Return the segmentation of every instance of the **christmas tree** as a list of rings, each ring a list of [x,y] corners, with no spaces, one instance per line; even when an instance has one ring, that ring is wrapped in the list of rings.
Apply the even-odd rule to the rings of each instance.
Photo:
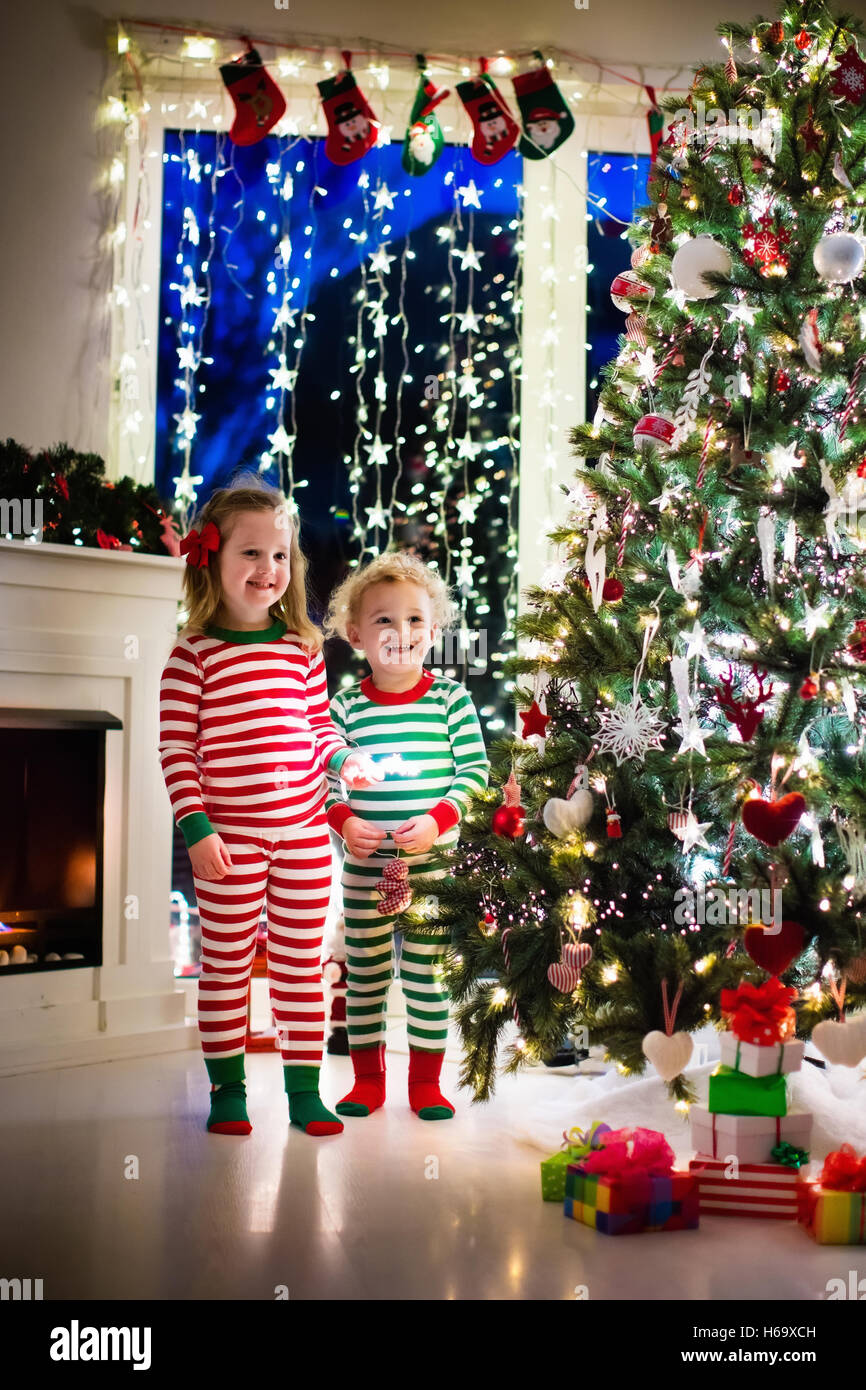
[[[628,314],[616,361],[607,367],[595,420],[572,431],[578,467],[554,533],[560,560],[517,623],[525,649],[511,662],[524,735],[494,744],[492,784],[467,816],[449,880],[425,886],[453,934],[446,972],[465,1049],[462,1083],[486,1100],[497,1074],[549,1056],[569,1030],[583,1029],[627,1073],[641,1072],[650,1057],[681,1102],[694,1095],[682,1072],[695,1030],[718,1018],[721,989],[776,974],[797,989],[797,1033],[855,1010],[866,1000],[863,912],[866,905],[866,565],[866,425],[860,403],[866,387],[866,312],[860,306],[865,246],[860,230],[866,187],[866,65],[860,57],[860,23],[811,0],[784,8],[779,19],[718,28],[728,55],[697,70],[686,102],[665,102],[667,132],[653,160],[647,207],[629,230],[633,264],[613,284],[614,299]],[[851,1052],[863,1028],[849,1024],[836,1043]],[[420,900],[405,918],[423,929],[425,906]]]

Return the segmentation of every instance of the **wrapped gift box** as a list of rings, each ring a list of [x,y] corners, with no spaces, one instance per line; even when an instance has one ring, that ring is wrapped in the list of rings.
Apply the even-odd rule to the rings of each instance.
[[[866,1244],[866,1191],[853,1192],[830,1190],[818,1183],[805,1183],[801,1192],[800,1217],[810,1234],[821,1244]]]
[[[732,1166],[723,1161],[700,1156],[690,1162],[689,1170],[698,1184],[700,1214],[796,1221],[799,1217],[802,1192],[806,1185],[802,1170],[771,1163],[737,1163],[735,1176],[726,1176]]]
[[[698,1153],[716,1158],[736,1157],[742,1163],[770,1163],[772,1150],[784,1141],[806,1150],[810,1148],[813,1116],[810,1112],[797,1112],[775,1117],[714,1113],[704,1107],[691,1106],[691,1140]]]
[[[787,1084],[783,1074],[754,1077],[721,1065],[709,1078],[709,1110],[716,1113],[755,1116],[784,1116],[787,1112]]]
[[[806,1044],[798,1040],[762,1045],[742,1041],[732,1032],[723,1032],[720,1036],[721,1062],[724,1066],[754,1078],[791,1073],[801,1069]]]
[[[614,1176],[586,1172],[581,1164],[571,1164],[567,1168],[564,1206],[565,1216],[610,1235],[697,1228],[699,1223],[698,1193],[695,1179],[686,1172],[672,1172],[665,1176]]]
[[[600,1146],[603,1135],[610,1132],[611,1127],[604,1122],[593,1121],[586,1132],[575,1126],[569,1131],[563,1133],[563,1144],[561,1150],[540,1162],[541,1174],[542,1200],[563,1203],[565,1195],[566,1171],[569,1163],[576,1163],[593,1149]]]

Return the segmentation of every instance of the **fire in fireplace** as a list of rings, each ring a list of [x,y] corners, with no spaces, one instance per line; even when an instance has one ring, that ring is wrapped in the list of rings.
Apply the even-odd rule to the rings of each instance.
[[[0,766],[3,775],[0,802],[0,974],[102,965],[103,823],[106,730],[122,730],[122,721],[104,711],[68,711],[28,708],[0,708]]]

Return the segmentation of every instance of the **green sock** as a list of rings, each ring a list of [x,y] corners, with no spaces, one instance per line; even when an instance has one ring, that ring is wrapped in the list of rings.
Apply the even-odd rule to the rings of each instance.
[[[244,1072],[244,1054],[226,1058],[206,1060],[206,1067],[212,1086],[210,1101],[210,1112],[206,1127],[209,1132],[232,1134],[249,1134],[252,1128],[247,1114]]]
[[[324,1106],[318,1094],[319,1067],[283,1065],[285,1087],[289,1100],[290,1123],[312,1135],[328,1135],[342,1132],[344,1127],[341,1121]]]

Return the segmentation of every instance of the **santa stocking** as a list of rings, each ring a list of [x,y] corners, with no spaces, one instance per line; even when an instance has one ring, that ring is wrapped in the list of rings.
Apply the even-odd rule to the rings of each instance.
[[[420,176],[428,172],[440,156],[444,143],[444,135],[434,108],[450,94],[447,88],[438,89],[425,73],[422,64],[422,74],[411,112],[403,148],[402,163],[406,172],[413,176]]]
[[[472,154],[481,164],[490,165],[497,163],[513,146],[519,134],[519,128],[491,78],[483,71],[477,78],[457,84],[457,92],[469,115],[473,125]]]
[[[379,124],[359,89],[349,67],[350,54],[344,53],[345,70],[333,77],[318,83],[328,130],[324,153],[332,163],[343,166],[351,164],[364,155],[377,141]]]
[[[551,78],[550,71],[542,61],[541,65],[514,77],[513,83],[522,118],[523,130],[518,151],[526,158],[537,160],[544,159],[564,142],[573,131],[575,122],[558,88]]]
[[[234,144],[243,146],[252,145],[263,139],[285,112],[286,102],[279,89],[264,67],[257,51],[251,47],[240,58],[219,67],[222,79],[235,105],[236,113],[229,135]]]

